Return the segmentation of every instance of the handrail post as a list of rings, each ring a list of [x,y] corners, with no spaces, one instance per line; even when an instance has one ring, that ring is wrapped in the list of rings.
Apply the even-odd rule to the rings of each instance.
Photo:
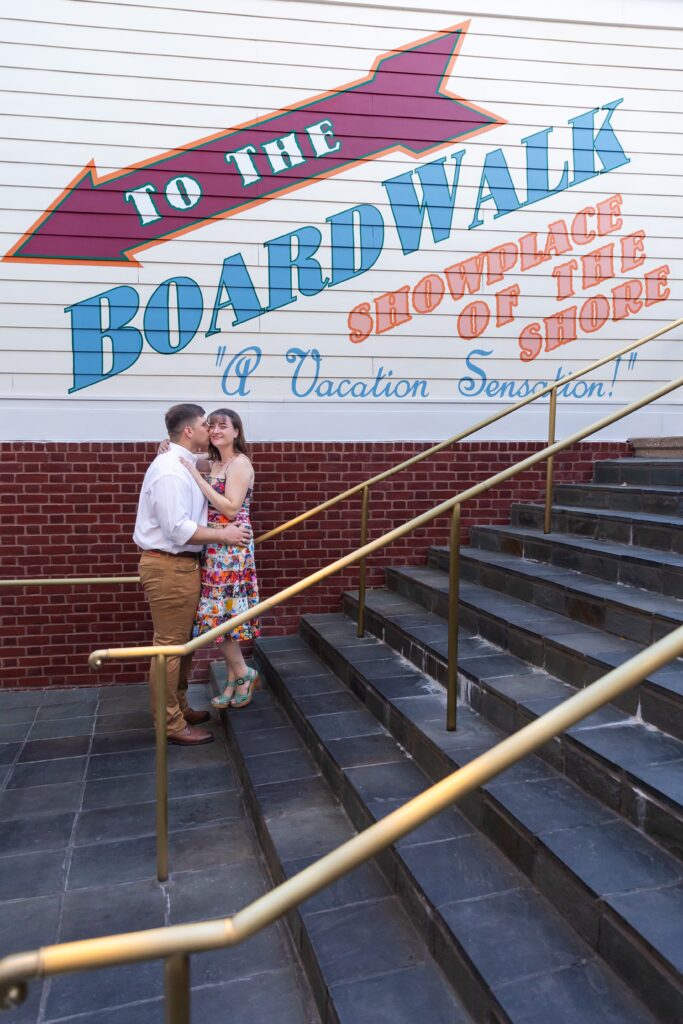
[[[358,617],[357,633],[358,637],[363,637],[365,632],[365,603],[366,581],[366,559],[362,558],[359,563]],[[362,494],[361,517],[360,547],[364,547],[367,542],[368,528],[369,488],[367,485],[363,488]]]
[[[552,505],[553,483],[554,468],[553,463],[553,456],[549,456],[546,462],[546,485],[544,519],[544,534],[548,534],[551,530],[552,522]],[[548,446],[552,445],[555,441],[556,415],[557,393],[557,387],[553,387],[550,393],[549,406]]]
[[[457,727],[457,690],[458,668],[458,632],[459,592],[460,530],[460,502],[452,508],[449,543],[449,595],[448,618],[448,664],[447,687],[447,731],[454,731]]]
[[[188,954],[178,953],[167,957],[164,965],[165,999],[165,1024],[190,1024],[190,981],[189,958]]]
[[[167,739],[167,660],[165,655],[159,655],[152,659],[152,669],[155,679],[156,707],[156,819],[157,841],[157,877],[160,882],[167,880],[168,876],[168,784],[167,761],[168,754]]]

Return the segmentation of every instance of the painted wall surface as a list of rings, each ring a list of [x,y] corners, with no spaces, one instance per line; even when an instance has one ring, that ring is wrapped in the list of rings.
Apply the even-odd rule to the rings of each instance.
[[[3,576],[50,576],[137,575],[139,556],[132,539],[140,482],[156,447],[153,443],[129,442],[52,443],[8,442],[0,444],[0,527],[3,532],[0,561]],[[67,586],[0,589],[0,688],[139,682],[147,672],[146,662],[107,662],[96,675],[88,667],[87,656],[95,648],[138,645],[150,641],[152,626],[142,588],[136,584]],[[257,476],[253,523],[257,537],[329,497],[418,453],[425,445],[408,441],[388,443],[332,442],[256,443],[251,450]],[[539,449],[531,442],[463,442],[375,486],[370,503],[370,536],[377,536],[446,499]],[[359,542],[359,499],[355,497],[257,547],[257,563],[261,596],[267,597],[351,551]],[[260,621],[266,636],[296,632],[300,614],[339,611],[343,591],[358,588],[358,568],[349,568],[266,613]],[[509,522],[512,503],[538,502],[545,478],[544,467],[536,467],[467,503],[463,508],[462,537],[466,544],[472,525]],[[447,544],[450,518],[446,515],[369,558],[367,568],[368,587],[382,587],[387,565],[424,565],[429,544]],[[579,443],[556,457],[555,478],[558,483],[591,480],[593,461],[629,455],[627,443]],[[206,647],[193,662],[194,679],[204,679],[215,651]],[[593,572],[593,561],[588,556],[580,562],[583,571]]]
[[[163,410],[180,399],[240,408],[251,440],[420,440],[447,436],[544,384],[682,316],[683,6],[663,0],[621,3],[552,5],[471,3],[466,10],[434,4],[239,2],[27,0],[3,12],[2,295],[0,318],[2,440],[148,440],[159,437]],[[571,430],[681,374],[680,329],[563,391],[559,430]],[[602,436],[680,433],[680,398],[673,395]],[[487,438],[532,439],[544,436],[546,409],[535,406],[489,431]]]

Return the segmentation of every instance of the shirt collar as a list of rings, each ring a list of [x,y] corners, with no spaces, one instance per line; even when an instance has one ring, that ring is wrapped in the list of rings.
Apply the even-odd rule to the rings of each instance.
[[[190,461],[194,462],[195,464],[200,456],[197,454],[190,451],[182,446],[171,441],[169,443],[169,447],[168,451],[178,457],[183,457]]]

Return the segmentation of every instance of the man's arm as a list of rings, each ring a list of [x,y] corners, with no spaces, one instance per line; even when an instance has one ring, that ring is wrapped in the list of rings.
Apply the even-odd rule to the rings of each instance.
[[[178,546],[216,543],[235,544],[244,547],[251,539],[251,533],[248,528],[232,524],[222,528],[212,528],[200,526],[190,518],[187,508],[186,483],[178,477],[171,474],[158,478],[153,490],[153,500],[158,522],[165,536]]]
[[[251,530],[243,525],[231,524],[228,526],[221,528],[198,527],[193,535],[182,543],[195,545],[199,544],[218,543],[241,546],[245,546],[251,541]]]

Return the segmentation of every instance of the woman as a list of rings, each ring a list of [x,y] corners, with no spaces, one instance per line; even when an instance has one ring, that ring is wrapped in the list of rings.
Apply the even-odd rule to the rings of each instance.
[[[232,521],[250,526],[249,512],[255,473],[248,457],[242,422],[239,415],[231,410],[222,408],[211,413],[208,419],[209,433],[209,461],[201,460],[195,465],[188,460],[180,459],[209,501],[208,526],[221,527]],[[240,547],[221,544],[207,544],[202,555],[201,592],[192,636],[198,636],[259,603],[253,539],[247,547]],[[257,671],[247,667],[238,642],[255,640],[260,633],[257,619],[251,619],[215,642],[221,646],[227,669],[227,685],[223,693],[212,700],[213,706],[243,708],[251,702],[258,679]],[[203,476],[201,470],[207,471],[207,478]]]

